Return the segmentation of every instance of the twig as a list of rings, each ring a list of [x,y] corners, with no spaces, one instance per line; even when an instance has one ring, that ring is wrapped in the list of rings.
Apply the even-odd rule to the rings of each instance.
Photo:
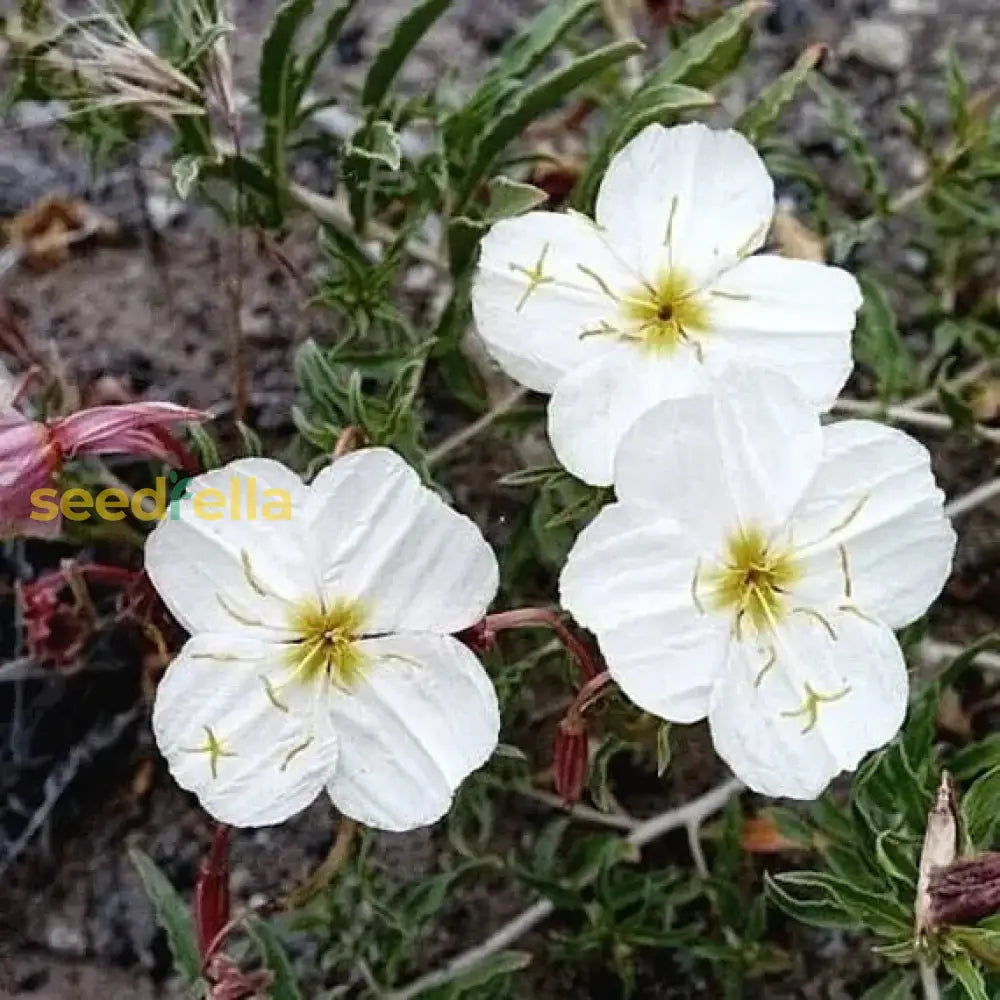
[[[479,945],[457,956],[440,969],[423,976],[399,990],[388,993],[385,1000],[409,1000],[428,990],[447,984],[507,947],[532,930],[555,912],[555,906],[550,900],[542,900],[527,909],[506,924]],[[729,779],[707,793],[678,808],[670,810],[641,823],[625,838],[628,843],[640,848],[673,830],[699,823],[720,810],[743,789],[742,783],[735,779]]]
[[[956,376],[904,401],[903,405],[911,409],[923,409],[930,406],[934,406],[939,400],[939,389],[943,386],[952,391],[956,391],[976,382],[991,373],[994,363],[988,359],[980,362]]]
[[[841,398],[834,403],[833,411],[887,420],[929,430],[947,432],[954,429],[952,422],[947,416],[923,411],[904,404],[883,404],[877,401],[858,400],[850,398]],[[992,443],[1000,443],[1000,429],[987,427],[977,423],[972,428],[972,432],[982,439]]]
[[[508,784],[493,776],[487,775],[482,780],[493,787],[512,793],[553,808],[574,819],[627,832],[635,831],[641,825],[641,821],[630,816],[618,813],[606,813],[581,804],[567,805],[560,796],[521,784]]]
[[[919,962],[920,980],[925,1000],[941,1000],[940,988],[937,979],[935,968],[926,958],[922,957]]]
[[[953,520],[989,502],[1000,494],[1000,476],[978,486],[967,493],[954,499],[945,505],[944,514]]]
[[[452,453],[462,447],[520,404],[528,395],[528,390],[522,387],[515,390],[495,404],[490,410],[468,425],[445,439],[438,445],[429,451],[426,459],[429,466],[437,465]]]
[[[344,816],[340,823],[333,843],[327,856],[317,869],[297,888],[286,897],[285,906],[288,910],[301,907],[329,885],[336,874],[343,866],[349,858],[352,846],[358,830],[358,822]]]

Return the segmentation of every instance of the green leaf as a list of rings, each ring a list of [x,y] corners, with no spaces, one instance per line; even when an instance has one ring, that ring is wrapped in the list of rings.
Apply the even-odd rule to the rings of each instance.
[[[528,125],[581,85],[641,50],[641,44],[633,40],[612,43],[577,59],[543,78],[535,84],[524,89],[519,96],[487,129],[474,148],[472,160],[456,199],[456,204],[460,209],[475,190],[497,158],[524,130]]]
[[[254,942],[260,953],[264,965],[272,972],[274,977],[268,991],[269,1000],[303,1000],[303,996],[298,987],[290,961],[282,945],[272,927],[261,919],[252,916],[247,918],[245,926],[248,934]]]
[[[814,926],[830,928],[857,929],[858,922],[847,912],[839,901],[830,893],[804,895],[794,894],[785,888],[788,872],[775,876],[765,873],[764,886],[767,898],[786,914],[801,922]],[[789,888],[794,887],[789,882]]]
[[[668,769],[672,758],[672,752],[670,742],[671,726],[669,722],[662,722],[657,729],[657,776],[662,778]]]
[[[387,44],[377,53],[367,74],[362,88],[361,99],[364,106],[370,108],[381,105],[408,56],[437,19],[448,9],[453,0],[416,0],[411,6],[409,11],[398,24]]]
[[[749,0],[728,11],[701,31],[689,38],[672,52],[648,79],[641,90],[645,90],[667,83],[682,83],[697,87],[713,86],[733,68],[744,52],[749,39],[749,24],[754,16],[767,8],[768,4],[759,0]]]
[[[791,102],[802,84],[821,59],[824,51],[824,45],[815,44],[808,47],[800,56],[794,65],[765,88],[759,95],[744,111],[735,124],[735,128],[743,133],[753,143],[759,143],[772,129],[784,108]]]
[[[187,200],[199,178],[205,160],[202,156],[191,154],[179,157],[171,164],[171,177],[176,194],[183,200]]]
[[[944,413],[950,420],[955,430],[964,434],[971,434],[974,430],[976,423],[975,417],[969,404],[960,394],[942,382],[937,387],[938,400]]]
[[[347,153],[381,163],[393,172],[398,171],[402,161],[402,151],[399,136],[391,122],[378,120],[370,125],[363,127],[350,142]]]
[[[312,12],[315,0],[286,0],[278,10],[262,46],[258,90],[259,107],[264,119],[264,140],[262,159],[269,170],[276,189],[275,198],[280,197],[284,189],[286,131],[296,111],[295,102],[297,97],[294,73],[295,51],[294,44],[296,35],[303,22]]]
[[[641,130],[652,123],[671,124],[682,111],[711,106],[716,103],[715,98],[707,92],[678,83],[665,83],[655,87],[641,89],[621,109],[615,110],[609,115],[611,125],[601,138],[573,194],[573,205],[582,211],[589,212],[593,206],[600,183],[614,154]]]
[[[903,970],[894,970],[873,986],[867,990],[858,1000],[913,1000],[917,979],[916,974],[911,971]]]
[[[516,181],[504,176],[497,176],[488,183],[489,199],[484,214],[484,221],[490,224],[525,213],[546,201],[548,196],[546,192],[531,184]]]
[[[339,4],[333,5],[315,42],[304,57],[296,77],[295,88],[295,109],[300,108],[306,92],[310,86],[323,56],[336,42],[347,19],[359,0],[342,0]]]
[[[970,956],[963,951],[956,954],[943,956],[944,964],[948,970],[962,986],[969,1000],[990,1000],[983,975]]]
[[[482,996],[482,989],[495,979],[513,974],[527,967],[532,961],[532,954],[526,951],[508,950],[492,956],[457,978],[440,994],[441,1000],[454,1000],[471,995],[477,997]]]
[[[884,288],[872,279],[863,277],[860,281],[864,295],[864,300],[854,338],[854,347],[857,358],[874,372],[878,381],[880,399],[887,400],[896,397],[913,381],[913,363],[909,352],[900,335],[895,314]]]
[[[158,922],[165,930],[176,969],[187,986],[194,986],[201,978],[201,961],[192,918],[187,904],[167,878],[149,856],[137,848],[130,848],[129,855],[153,908]]]
[[[994,847],[1000,833],[1000,812],[997,808],[997,802],[1000,795],[1000,768],[987,772],[973,783],[962,798],[961,809],[966,831],[973,845],[982,849]]]

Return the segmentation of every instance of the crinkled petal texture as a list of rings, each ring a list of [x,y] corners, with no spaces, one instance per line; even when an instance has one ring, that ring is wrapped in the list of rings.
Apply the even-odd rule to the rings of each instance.
[[[197,795],[202,805],[218,821],[238,826],[265,826],[282,822],[311,803],[322,789],[337,761],[337,740],[321,708],[319,687],[291,680],[279,648],[245,632],[200,634],[191,638],[169,667],[158,687],[152,718],[156,741],[179,785]]]
[[[656,283],[665,265],[676,264],[700,287],[763,244],[774,209],[773,184],[760,157],[743,135],[731,130],[713,130],[698,122],[669,128],[654,124],[644,129],[615,156],[602,182],[596,205],[596,220],[635,271],[650,283]]]
[[[186,497],[168,505],[168,511],[147,540],[145,551],[146,571],[173,615],[189,632],[224,632],[245,627],[274,638],[287,637],[289,609],[298,597],[316,591],[316,578],[302,526],[309,489],[296,474],[274,460],[249,457],[196,477],[187,484]],[[277,502],[287,496],[291,517],[276,521],[262,516],[264,504]],[[261,509],[253,519],[247,517],[247,499],[252,490]],[[236,497],[242,514],[238,520],[231,515],[231,498]]]
[[[803,553],[804,577],[796,589],[797,600],[829,607],[851,602],[893,628],[901,628],[921,616],[940,592],[950,572],[955,548],[955,532],[943,511],[944,496],[934,481],[927,449],[901,431],[871,421],[851,420],[823,428],[823,460],[792,516],[793,534]]]
[[[278,823],[307,805],[324,786],[342,811],[376,828],[402,830],[432,822],[445,812],[459,783],[486,760],[498,742],[499,714],[495,690],[475,656],[449,634],[480,620],[497,589],[497,560],[473,523],[446,506],[397,455],[385,449],[367,449],[337,460],[308,487],[284,467],[262,459],[244,460],[194,479],[176,520],[167,515],[147,542],[147,571],[170,609],[195,634],[169,668],[157,692],[153,723],[157,741],[179,783],[197,794],[206,808],[221,821],[247,827]],[[229,497],[233,488],[254,489],[261,504],[265,490],[283,490],[288,499],[289,519],[206,518],[196,496],[214,488]]]
[[[629,698],[646,711],[675,722],[692,722],[707,715],[710,693],[723,668],[728,640],[728,624],[699,614],[691,596],[692,576],[699,550],[690,534],[652,505],[619,503],[606,506],[577,538],[560,577],[561,601],[579,623],[596,633],[610,673]]]
[[[617,297],[632,292],[638,280],[623,264],[593,222],[582,215],[533,212],[496,224],[482,240],[478,273],[473,287],[472,302],[477,329],[493,356],[511,377],[530,388],[549,393],[564,374],[608,349],[611,341],[603,336],[580,336],[601,329],[603,323],[616,328],[620,316]]]
[[[715,383],[710,391],[679,400],[661,403],[641,416],[622,440],[615,462],[615,490],[622,502],[652,505],[696,534],[705,547],[703,555],[711,555],[735,525],[756,523],[769,530],[781,525],[802,495],[819,462],[822,445],[821,429],[814,410],[787,380],[767,370],[733,369]]]
[[[815,799],[839,772],[854,770],[866,752],[886,744],[900,728],[905,714],[908,689],[906,667],[896,638],[887,626],[847,611],[828,614],[826,624],[808,615],[793,615],[767,643],[733,642],[722,676],[712,695],[709,721],[714,744],[720,755],[749,787],[768,796]]]
[[[500,722],[496,691],[475,656],[454,637],[411,632],[362,642],[367,661],[362,677],[351,689],[332,689],[326,707],[340,743],[340,755],[327,789],[338,810],[369,826],[398,831],[431,824],[445,814],[461,781],[486,761],[497,744]]]
[[[852,370],[851,335],[862,299],[857,281],[844,270],[822,264],[769,255],[758,255],[745,259],[722,275],[710,288],[711,342],[706,345],[705,356],[711,367],[734,363],[765,366],[786,375],[817,408],[824,411],[832,405]]]
[[[323,470],[313,484],[305,518],[306,535],[313,550],[324,595],[332,599],[344,596],[361,601],[366,608],[368,632],[429,631],[441,634],[457,632],[482,619],[498,588],[498,567],[494,553],[471,520],[448,507],[436,494],[422,485],[416,473],[390,449],[371,448],[345,456]]]
[[[641,415],[661,401],[703,391],[709,383],[706,371],[689,348],[683,346],[670,356],[650,358],[623,344],[616,344],[612,349],[567,374],[555,388],[548,409],[548,433],[555,454],[562,465],[580,479],[593,485],[606,486],[612,482],[615,452],[624,435]]]

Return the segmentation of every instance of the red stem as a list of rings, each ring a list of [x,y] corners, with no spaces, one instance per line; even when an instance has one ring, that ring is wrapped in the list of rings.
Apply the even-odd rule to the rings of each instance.
[[[552,629],[562,644],[577,662],[585,689],[588,683],[604,672],[591,650],[571,631],[557,614],[549,609],[534,607],[528,607],[488,615],[481,621],[486,630],[496,633],[504,630],[524,627],[543,626]]]

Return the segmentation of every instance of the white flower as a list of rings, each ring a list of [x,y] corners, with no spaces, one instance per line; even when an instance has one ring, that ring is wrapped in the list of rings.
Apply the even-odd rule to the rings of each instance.
[[[807,401],[776,374],[743,370],[720,382],[717,392],[662,403],[642,416],[624,438],[615,462],[616,503],[605,507],[577,539],[561,577],[561,600],[576,619],[596,634],[612,676],[631,700],[653,715],[682,723],[708,717],[716,750],[751,788],[773,796],[815,798],[838,772],[854,769],[864,754],[890,740],[904,719],[908,688],[905,661],[892,631],[920,617],[938,593],[949,572],[955,541],[923,447],[905,434],[873,422],[850,420],[821,428]]]
[[[671,128],[651,124],[615,156],[600,187],[594,221],[575,213],[534,212],[496,224],[484,239],[472,300],[478,330],[491,353],[510,376],[532,389],[553,394],[548,413],[549,436],[557,456],[565,467],[588,483],[610,484],[615,446],[637,417],[657,402],[697,391],[726,364],[739,362],[782,371],[822,410],[830,407],[851,369],[850,338],[861,296],[855,279],[841,269],[772,255],[752,256],[764,242],[774,210],[773,185],[759,156],[741,134],[690,124]]]
[[[396,831],[429,824],[445,813],[461,780],[485,762],[498,742],[498,700],[488,676],[474,655],[452,634],[479,621],[495,594],[499,580],[495,556],[472,521],[448,508],[393,451],[374,447],[339,458],[307,486],[281,463],[246,458],[192,480],[176,521],[168,515],[151,534],[146,547],[146,569],[169,609],[192,635],[159,683],[153,715],[154,734],[174,776],[218,820],[239,826],[275,825],[308,805],[324,787],[339,811],[369,826]],[[285,491],[290,500],[290,519],[247,518],[250,489],[263,507],[267,490]],[[224,516],[213,521],[199,515],[199,496],[212,487],[226,498]],[[231,517],[230,499],[239,490],[241,519]]]

